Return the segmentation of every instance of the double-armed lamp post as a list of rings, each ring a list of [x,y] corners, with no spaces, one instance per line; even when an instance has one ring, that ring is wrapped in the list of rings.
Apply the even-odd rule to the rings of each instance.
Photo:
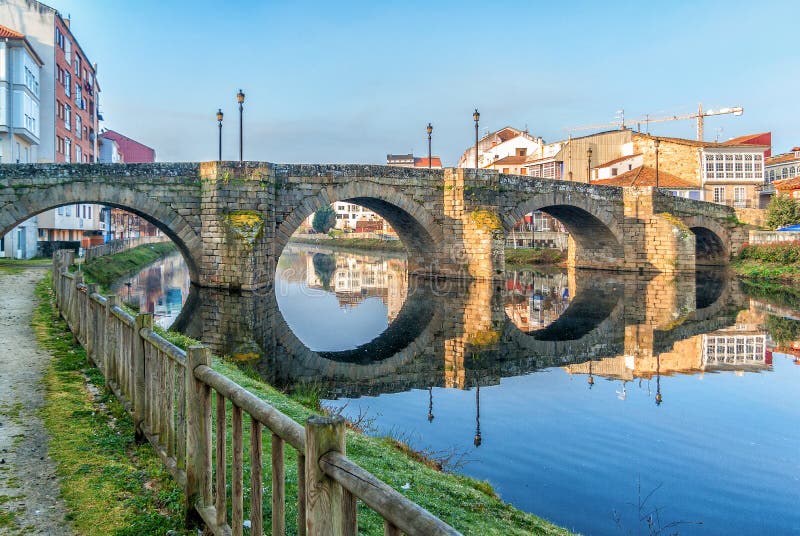
[[[479,136],[479,124],[480,114],[476,108],[473,114],[473,118],[475,123],[475,169],[477,170],[479,166],[478,150]]]
[[[433,128],[431,123],[428,123],[426,130],[428,135],[428,157],[429,169],[431,169],[432,165],[431,158],[432,160],[431,144],[432,134]]]

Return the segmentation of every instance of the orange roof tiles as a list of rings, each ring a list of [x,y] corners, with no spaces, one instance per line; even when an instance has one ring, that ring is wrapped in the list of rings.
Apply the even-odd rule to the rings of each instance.
[[[800,189],[800,177],[795,177],[791,178],[773,181],[772,185],[773,184],[776,190],[781,191],[792,191]]]
[[[639,153],[631,155],[625,156],[611,160],[597,166],[599,168],[603,168],[612,165],[616,163],[622,162],[633,158],[642,155],[642,153]]]
[[[735,145],[745,147],[768,147],[767,145],[761,144],[757,144],[737,143],[733,144],[729,142],[718,142],[702,141],[680,138],[657,136],[635,132],[633,136],[638,136],[671,143],[697,147],[727,147],[731,145]],[[749,136],[745,136],[744,138],[752,138],[753,134]]]
[[[730,139],[723,142],[722,141],[722,145],[749,145],[760,145],[756,142],[753,142],[753,140],[771,133],[767,132],[764,132],[762,133],[745,135]]]
[[[24,34],[18,32],[12,29],[2,25],[0,25],[0,38],[21,39],[25,38]]]
[[[592,184],[600,185],[629,187],[636,186],[655,186],[655,169],[648,166],[641,166],[632,170],[608,179],[599,179],[591,180]],[[659,171],[659,188],[685,189],[700,189],[700,186],[663,171]]]
[[[518,165],[526,163],[528,156],[523,156],[512,155],[495,160],[486,166],[487,168],[492,166],[501,165]]]
[[[416,158],[415,156],[414,161],[414,167],[429,167],[428,157],[422,157]],[[431,159],[430,166],[436,168],[441,168],[442,166],[441,157],[432,157]]]
[[[796,161],[800,161],[800,156],[796,156],[794,152],[786,153],[766,158],[765,161],[765,165],[771,165],[784,163]]]

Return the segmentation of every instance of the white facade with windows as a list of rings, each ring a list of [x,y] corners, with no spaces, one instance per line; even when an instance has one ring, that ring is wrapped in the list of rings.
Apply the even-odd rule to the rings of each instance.
[[[766,159],[765,172],[765,183],[770,184],[776,180],[781,180],[800,176],[800,147],[794,147],[791,152],[770,157]]]
[[[40,136],[40,116],[39,103],[41,70],[42,62],[24,37],[17,39],[6,38],[0,41],[0,163],[29,163],[37,161]]]
[[[743,150],[739,148],[715,148],[704,148],[702,156],[703,160],[703,181],[707,183],[712,182],[728,182],[735,181],[764,183],[763,149]]]

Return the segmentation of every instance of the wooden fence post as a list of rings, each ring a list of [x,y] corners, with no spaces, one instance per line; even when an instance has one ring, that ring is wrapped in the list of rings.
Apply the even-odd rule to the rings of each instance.
[[[345,453],[345,422],[342,416],[337,415],[332,417],[314,416],[308,418],[306,422],[306,463],[305,467],[306,483],[306,536],[349,536],[357,533],[355,502],[349,493],[320,469],[319,459],[322,455],[332,451]]]
[[[186,397],[186,487],[185,491],[187,502],[186,523],[190,526],[197,526],[201,521],[195,507],[198,503],[202,507],[212,504],[212,477],[211,388],[195,378],[194,370],[201,365],[211,366],[210,350],[203,346],[191,346],[186,353],[185,389]],[[225,429],[219,433],[226,434]],[[225,493],[224,489],[219,493]]]
[[[116,339],[116,329],[117,321],[113,317],[112,309],[118,305],[118,297],[113,294],[106,297],[106,307],[105,314],[106,316],[103,349],[103,354],[102,358],[104,362],[105,388],[108,392],[112,392],[111,385],[112,380],[117,383],[116,370],[116,354],[119,342]]]
[[[135,319],[135,328],[132,340],[133,380],[133,403],[136,440],[142,442],[146,441],[143,431],[144,422],[147,410],[146,406],[145,389],[145,347],[146,341],[141,337],[141,329],[147,329],[151,330],[153,325],[153,315],[149,313],[138,313]]]
[[[94,320],[92,295],[97,292],[97,285],[92,283],[93,284],[87,284],[86,297],[85,328],[85,348],[87,359],[87,365],[94,366],[93,360],[93,355],[95,351],[95,332],[97,326]]]

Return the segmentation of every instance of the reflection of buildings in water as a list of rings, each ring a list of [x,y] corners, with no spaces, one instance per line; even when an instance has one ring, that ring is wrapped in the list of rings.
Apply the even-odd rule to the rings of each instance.
[[[188,295],[190,282],[186,266],[180,254],[173,254],[162,259],[145,269],[118,288],[117,295],[131,306],[137,306],[140,311],[154,314],[154,323],[162,327],[169,327],[180,312],[184,299]]]
[[[507,298],[505,304],[505,313],[521,331],[528,332],[546,327],[554,322],[568,307],[572,297],[569,290],[567,273],[549,274],[533,274],[529,272],[513,272],[512,278],[506,281]]]
[[[627,382],[636,379],[649,379],[676,374],[699,374],[716,371],[755,372],[769,369],[772,363],[771,356],[766,347],[766,333],[755,329],[745,330],[742,325],[695,336],[675,343],[672,350],[655,355],[625,355],[601,359],[562,367],[570,374],[589,374],[589,387],[594,383],[593,376],[622,381],[622,386],[617,394],[620,399],[625,399]],[[660,384],[656,401],[660,403]]]
[[[378,297],[387,307],[387,315],[389,322],[393,321],[399,313],[406,298],[408,286],[407,264],[404,259],[387,259],[363,255],[337,255],[335,268],[332,278],[331,290],[336,296],[342,309],[356,306],[369,297]],[[306,286],[315,289],[323,289],[323,284],[314,268],[313,255],[309,254],[306,257]]]

